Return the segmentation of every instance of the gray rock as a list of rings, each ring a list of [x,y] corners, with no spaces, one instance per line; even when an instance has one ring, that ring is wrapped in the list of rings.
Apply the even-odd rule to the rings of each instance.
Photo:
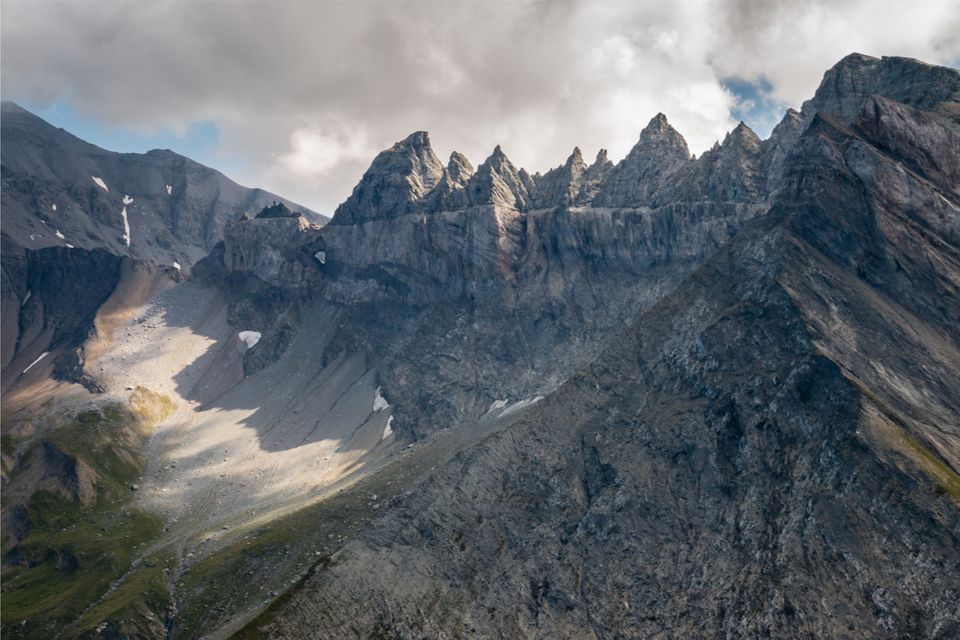
[[[768,215],[755,220],[654,306],[634,317],[593,363],[581,369],[515,424],[494,431],[423,478],[253,629],[274,638],[328,636],[443,637],[953,637],[960,628],[960,575],[946,568],[960,566],[960,403],[960,301],[955,180],[954,135],[939,117],[887,99],[872,98],[848,121],[820,111],[787,155]]]
[[[535,176],[535,181],[537,185],[538,196],[536,204],[538,208],[567,207],[575,204],[584,186],[584,178],[588,168],[582,157],[580,149],[576,147],[571,155],[564,164],[549,171],[542,176]]]
[[[691,161],[690,154],[684,139],[667,121],[662,113],[654,117],[641,133],[639,140],[624,160],[614,166],[603,183],[593,201],[594,206],[610,207],[655,206],[660,203],[657,195],[674,177],[677,172]]]
[[[431,212],[458,210],[467,206],[466,186],[474,173],[474,169],[465,156],[455,151],[451,155],[447,166],[438,184],[429,195],[423,205],[423,210]]]
[[[525,211],[535,203],[536,188],[530,176],[522,169],[518,170],[497,145],[492,153],[478,168],[475,174],[471,176],[466,185],[467,200],[472,205],[495,205],[509,208],[519,211]]]
[[[428,133],[416,132],[379,154],[365,173],[349,198],[337,208],[332,224],[352,224],[396,217],[414,211],[419,203],[443,178],[444,168],[430,146]]]

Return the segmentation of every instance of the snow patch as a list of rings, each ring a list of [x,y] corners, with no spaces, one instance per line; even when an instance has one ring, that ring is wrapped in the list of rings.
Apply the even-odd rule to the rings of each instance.
[[[390,405],[382,395],[381,390],[382,387],[378,386],[376,390],[376,394],[373,403],[372,412],[377,412],[389,408]]]
[[[381,441],[384,440],[393,434],[392,424],[394,419],[391,414],[388,419],[383,431]]]
[[[172,186],[168,184],[164,186],[168,195],[172,195]]]
[[[56,230],[55,234],[59,239],[64,240],[65,238],[65,236],[58,230]]]
[[[57,210],[57,206],[54,202],[54,204],[52,204],[52,211],[56,212]]]
[[[314,258],[317,260],[323,265],[326,264],[326,252],[321,250],[314,253]]]
[[[509,415],[534,404],[542,400],[543,396],[536,396],[534,397],[518,401],[505,408],[498,416],[502,417]]]
[[[75,246],[69,243],[65,243],[65,246],[70,249],[74,249],[75,247]]]
[[[48,352],[44,352],[22,371],[23,374],[27,373],[30,369],[38,363],[45,357],[50,353]]]
[[[509,404],[507,400],[496,400],[491,403],[486,414],[489,414],[505,407]]]
[[[130,228],[126,206],[124,206],[121,212],[121,215],[123,219],[124,231],[123,238],[125,243],[128,248],[131,243]]]
[[[181,271],[181,266],[179,262],[175,261],[172,264],[173,268],[178,271]]]
[[[238,333],[238,338],[246,345],[247,349],[251,348],[259,342],[262,336],[261,332],[253,331],[242,331]]]
[[[32,291],[28,291],[23,299],[21,305],[25,305],[28,300],[32,297]]]
[[[131,204],[134,202],[134,198],[131,197],[125,194],[124,193],[122,200],[122,204],[127,205]]]
[[[104,190],[110,192],[105,182],[99,177],[95,176],[91,176],[91,177],[95,184]]]

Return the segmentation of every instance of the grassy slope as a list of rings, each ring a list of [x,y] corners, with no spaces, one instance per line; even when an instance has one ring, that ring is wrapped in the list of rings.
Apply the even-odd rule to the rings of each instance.
[[[161,523],[156,516],[131,507],[132,496],[128,486],[141,475],[146,464],[141,449],[154,424],[173,408],[168,398],[139,388],[131,396],[129,407],[119,402],[82,413],[45,435],[47,440],[63,452],[84,462],[96,472],[96,500],[87,507],[51,491],[36,491],[26,506],[31,524],[30,533],[18,543],[16,552],[26,559],[21,564],[4,563],[2,620],[3,635],[13,638],[49,638],[61,630],[64,638],[78,635],[105,622],[120,629],[156,627],[158,611],[163,611],[169,602],[162,574],[143,563],[132,580],[127,580],[102,603],[80,619],[85,610],[107,592],[113,581],[128,572],[143,546],[160,535]],[[11,552],[14,540],[4,539],[4,552]]]

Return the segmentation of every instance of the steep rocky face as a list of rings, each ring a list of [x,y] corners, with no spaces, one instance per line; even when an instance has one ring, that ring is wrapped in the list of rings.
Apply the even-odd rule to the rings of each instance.
[[[96,312],[113,291],[120,279],[122,259],[101,249],[90,250],[49,247],[34,251],[18,246],[5,233],[3,237],[2,284],[3,315],[2,324],[2,344],[3,392],[7,391],[15,381],[33,369],[48,372],[52,371],[59,377],[87,382],[82,374],[82,354],[78,351],[90,332]]]
[[[526,214],[502,207],[474,207],[464,211],[406,216],[389,221],[389,233],[376,224],[332,225],[284,237],[278,247],[248,221],[227,229],[226,254],[253,256],[242,261],[225,258],[233,277],[259,280],[279,290],[292,290],[297,297],[325,299],[343,308],[343,321],[326,357],[345,349],[359,352],[378,369],[384,392],[393,399],[396,432],[406,437],[422,437],[446,425],[477,419],[496,401],[514,401],[545,394],[597,353],[599,335],[613,335],[635,312],[648,307],[762,210],[754,206],[705,204],[664,207],[656,211],[546,210]],[[261,261],[272,263],[271,269],[253,267]],[[287,255],[285,268],[273,260]],[[271,326],[266,316],[257,326]],[[322,250],[323,265],[314,257]]]
[[[787,111],[782,119],[773,130],[769,139],[763,142],[763,165],[766,176],[765,192],[771,193],[777,188],[783,175],[784,164],[788,154],[794,147],[805,128],[802,115],[792,108]]]
[[[304,277],[304,263],[319,263],[319,257],[304,252],[299,242],[305,232],[312,228],[305,218],[284,216],[278,217],[258,215],[256,219],[240,221],[228,224],[224,232],[223,262],[228,270],[255,274],[258,278],[284,286],[295,286],[301,283]]]
[[[926,64],[917,60],[899,57],[876,58],[856,53],[846,57],[826,73],[814,97],[803,105],[802,112],[808,120],[821,111],[830,113],[844,121],[849,121],[859,116],[865,102],[873,95],[879,95],[908,106],[917,108],[956,126],[957,113],[954,105],[960,100],[960,82],[954,69]]]
[[[615,166],[608,175],[593,202],[595,206],[615,207],[634,206],[654,206],[660,203],[656,197],[659,191],[671,181],[676,172],[690,161],[690,155],[685,140],[668,122],[664,114],[657,114],[642,131],[638,143],[632,148],[627,157]]]
[[[564,164],[549,171],[542,176],[535,176],[538,193],[538,207],[545,208],[558,206],[567,207],[575,204],[584,186],[584,180],[588,167],[582,157],[578,146]]]
[[[938,154],[955,136],[934,117],[886,99],[870,99],[849,122],[823,113],[814,118],[787,158],[770,212],[741,233],[650,310],[637,316],[594,363],[567,381],[522,419],[458,455],[394,501],[393,506],[251,629],[279,638],[306,638],[312,634],[417,637],[635,637],[680,636],[948,638],[960,633],[960,576],[946,568],[960,565],[960,341],[960,254],[953,231],[960,216],[952,156]]]
[[[506,207],[521,211],[531,208],[536,201],[536,187],[530,176],[522,169],[517,169],[506,156],[498,145],[493,152],[478,168],[466,185],[466,193],[470,205],[493,205]]]
[[[443,176],[437,186],[429,195],[423,206],[424,210],[430,212],[455,210],[465,208],[468,204],[466,192],[466,187],[470,179],[474,174],[474,169],[466,157],[454,150],[451,155],[447,166],[444,170]]]
[[[116,255],[127,255],[169,268],[175,261],[185,270],[208,253],[222,237],[223,225],[248,213],[254,214],[276,200],[311,218],[317,214],[263,190],[243,188],[217,172],[167,150],[155,150],[145,154],[122,154],[103,150],[52,126],[13,103],[4,102],[2,116],[2,186],[3,232],[20,246],[30,249],[58,246],[91,249],[102,248]]]
[[[440,182],[445,169],[432,150],[427,132],[416,132],[378,155],[346,201],[337,208],[334,217],[335,224],[348,224],[396,217],[412,212],[416,204]]]
[[[720,202],[761,202],[766,195],[765,174],[763,163],[763,150],[761,141],[751,129],[741,122],[722,142],[702,155],[700,159],[686,164],[678,170],[674,179],[660,187],[660,198],[667,202],[702,200]]]
[[[33,374],[47,373],[97,386],[82,374],[82,353],[77,351],[93,329],[93,316],[120,281],[122,256],[177,280],[221,241],[225,226],[247,214],[252,215],[272,203],[319,221],[326,220],[308,210],[260,189],[245,189],[213,170],[169,151],[155,150],[145,154],[121,154],[103,150],[54,127],[15,104],[2,103],[2,285],[3,330],[2,357],[4,392],[22,376],[25,369],[41,355]]]

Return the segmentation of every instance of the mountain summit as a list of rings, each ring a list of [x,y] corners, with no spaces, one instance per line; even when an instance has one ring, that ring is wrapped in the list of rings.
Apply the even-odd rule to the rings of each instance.
[[[151,156],[104,157],[63,132],[48,138],[76,149],[64,169],[32,133],[29,117],[4,119],[3,308],[4,635],[12,638],[125,637],[612,638],[616,637],[951,638],[959,633],[960,544],[960,73],[909,59],[853,55],[827,72],[816,94],[762,140],[743,123],[697,159],[661,113],[651,120],[626,158],[614,165],[602,150],[588,166],[579,149],[543,176],[513,165],[499,145],[476,169],[458,152],[444,165],[419,131],[380,153],[329,225],[316,225],[294,205],[272,197],[254,208],[158,211],[150,229],[137,206],[182,193],[166,178],[208,176],[185,161],[177,174]],[[18,216],[45,230],[63,201],[88,245],[30,239],[28,226],[7,225],[7,190]],[[182,252],[193,261],[168,267]]]

